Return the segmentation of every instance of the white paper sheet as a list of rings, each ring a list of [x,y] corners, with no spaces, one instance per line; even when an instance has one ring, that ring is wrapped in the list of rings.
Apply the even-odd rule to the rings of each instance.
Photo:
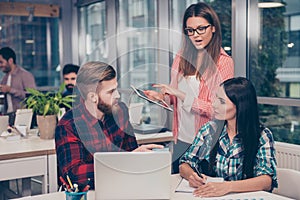
[[[178,185],[175,191],[176,192],[191,193],[196,189],[194,188],[189,186],[189,183],[186,179],[182,178],[182,179]]]

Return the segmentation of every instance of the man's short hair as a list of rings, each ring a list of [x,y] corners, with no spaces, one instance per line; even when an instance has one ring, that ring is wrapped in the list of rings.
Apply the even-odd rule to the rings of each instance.
[[[14,50],[9,47],[4,47],[0,49],[0,55],[7,61],[11,58],[13,59],[13,63],[16,64],[16,55],[14,51]]]
[[[79,66],[78,65],[70,64],[66,64],[63,69],[63,75],[70,74],[68,73],[73,73],[77,74],[79,69]]]
[[[81,96],[85,99],[86,99],[88,93],[91,92],[96,92],[99,83],[103,81],[108,81],[113,79],[116,77],[116,73],[115,69],[111,66],[103,62],[98,62],[94,61],[92,62],[88,62],[81,66],[78,72],[76,82],[77,87],[80,92]]]

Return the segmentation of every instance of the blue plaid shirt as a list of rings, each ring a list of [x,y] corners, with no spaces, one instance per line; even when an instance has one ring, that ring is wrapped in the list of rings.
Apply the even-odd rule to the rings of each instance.
[[[219,143],[219,148],[216,157],[216,165],[214,169],[218,177],[222,177],[228,181],[241,180],[244,178],[243,171],[243,160],[244,158],[242,140],[238,137],[234,137],[231,145],[230,142],[225,125],[218,139]],[[259,147],[258,151],[256,155],[256,163],[254,166],[254,177],[262,175],[270,175],[272,178],[272,188],[277,187],[276,166],[274,143],[273,137],[271,131],[266,128],[262,132],[259,141]],[[182,157],[180,160],[180,163],[187,163],[193,168],[198,168],[198,162],[204,159],[209,161],[209,154],[211,149],[214,145],[214,138],[212,137],[213,133],[216,128],[216,123],[213,121],[207,123],[201,128],[190,147]]]

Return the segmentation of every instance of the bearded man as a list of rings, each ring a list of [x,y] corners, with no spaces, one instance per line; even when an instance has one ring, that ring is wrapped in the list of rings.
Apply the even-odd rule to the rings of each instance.
[[[163,148],[163,146],[153,144],[138,146],[129,119],[128,109],[124,103],[118,101],[120,97],[117,87],[118,85],[116,76],[116,72],[112,66],[102,62],[88,62],[79,68],[76,83],[81,97],[80,102],[65,114],[59,122],[56,128],[55,139],[59,172],[64,178],[68,174],[72,181],[83,187],[89,178],[91,189],[94,189],[94,169],[93,156],[95,152],[145,151],[150,151],[154,148]]]

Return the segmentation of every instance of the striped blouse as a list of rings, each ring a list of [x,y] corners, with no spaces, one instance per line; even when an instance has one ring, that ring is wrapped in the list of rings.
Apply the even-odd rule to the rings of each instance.
[[[234,76],[234,64],[232,58],[228,55],[226,53],[222,48],[218,63],[217,63],[216,67],[216,72],[212,76],[205,72],[200,81],[198,97],[191,100],[187,99],[184,101],[193,102],[190,113],[195,115],[195,127],[191,130],[191,134],[196,135],[199,129],[206,123],[212,119],[213,110],[212,105],[213,100],[215,97],[215,92],[219,85],[224,81]],[[182,73],[179,73],[179,64],[181,57],[180,53],[176,55],[176,56],[173,62],[171,76],[171,81],[170,85],[174,88],[178,88],[178,84],[179,80],[182,76]],[[174,137],[176,143],[178,136],[178,111],[177,98],[171,98],[171,102],[174,108],[173,117],[173,127],[172,129]],[[187,95],[186,98],[190,98]]]

